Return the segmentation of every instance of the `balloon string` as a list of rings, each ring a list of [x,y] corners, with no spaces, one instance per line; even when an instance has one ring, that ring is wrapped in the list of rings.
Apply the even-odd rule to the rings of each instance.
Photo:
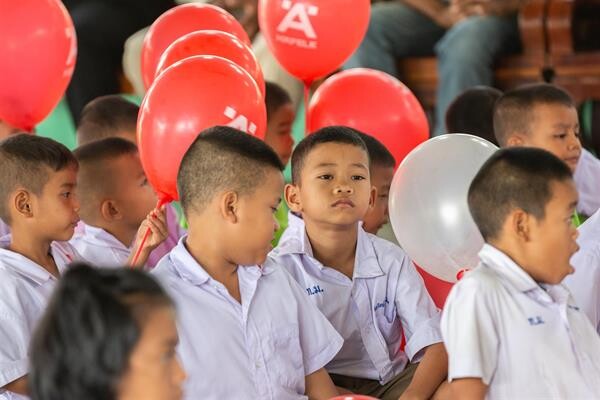
[[[134,256],[131,264],[130,267],[134,267],[137,263],[141,254],[143,248],[151,233],[151,229],[148,227],[145,232],[141,242]],[[159,209],[166,204],[170,202],[170,201],[167,197],[161,196],[158,201],[157,204],[156,208]]]
[[[312,82],[313,81],[304,81],[304,101],[305,123],[305,136],[307,136],[309,132],[309,107],[310,93],[310,89]]]

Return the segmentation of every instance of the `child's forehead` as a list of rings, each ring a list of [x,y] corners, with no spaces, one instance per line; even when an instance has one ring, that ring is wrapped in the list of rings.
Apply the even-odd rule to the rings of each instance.
[[[314,167],[319,165],[326,164],[338,165],[339,164],[362,164],[368,166],[368,154],[366,150],[353,144],[333,142],[327,142],[315,146],[306,156],[305,165]]]

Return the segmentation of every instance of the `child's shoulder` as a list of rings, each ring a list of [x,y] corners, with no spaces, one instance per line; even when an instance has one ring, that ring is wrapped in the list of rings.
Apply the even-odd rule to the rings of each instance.
[[[367,245],[370,245],[377,258],[378,263],[383,269],[393,267],[393,266],[402,267],[403,265],[410,264],[411,260],[407,253],[398,245],[388,240],[379,237],[371,233],[363,232],[362,234],[366,240]]]

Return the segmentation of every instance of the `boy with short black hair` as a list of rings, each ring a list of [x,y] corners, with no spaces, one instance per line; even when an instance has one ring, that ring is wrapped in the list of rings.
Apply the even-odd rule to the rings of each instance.
[[[445,114],[446,129],[447,133],[463,133],[478,136],[496,145],[498,145],[494,132],[493,119],[494,106],[496,102],[502,95],[501,90],[486,86],[477,86],[468,89],[456,97],[449,106]]]
[[[431,398],[446,376],[447,362],[439,330],[439,313],[428,294],[412,262],[398,246],[368,233],[360,228],[360,222],[374,203],[376,191],[371,184],[369,169],[370,161],[367,147],[356,130],[346,127],[335,126],[322,129],[310,135],[298,144],[292,156],[292,184],[286,185],[285,198],[291,210],[302,217],[294,220],[271,256],[288,271],[305,290],[305,296],[320,309],[345,340],[342,349],[326,367],[336,385],[356,393],[365,394],[386,400],[402,398]],[[406,338],[406,347],[400,351],[403,333]]]
[[[120,95],[105,95],[97,98],[89,102],[84,108],[80,117],[76,132],[78,146],[82,145],[105,138],[117,136],[136,143],[136,124],[139,111],[139,107],[135,104],[127,100]]]
[[[78,220],[79,202],[74,194],[78,164],[71,152],[63,145],[50,139],[26,134],[18,134],[0,141],[0,216],[10,227],[12,231],[7,246],[0,250],[0,399],[20,399],[27,395],[28,351],[29,341],[36,323],[42,314],[59,276],[71,262],[79,258],[75,250],[65,242],[71,238]]]
[[[377,190],[375,201],[363,219],[363,229],[369,233],[376,234],[382,226],[389,222],[389,214],[388,210],[389,198],[389,193],[396,163],[395,159],[386,147],[378,140],[372,136],[356,131],[359,135],[365,144],[369,154],[370,166],[369,165],[371,183]]]
[[[576,106],[574,102],[567,92],[556,86],[549,84],[534,84],[520,87],[505,93],[497,100],[494,111],[494,132],[500,147],[509,147],[520,146],[535,147],[547,150],[566,163],[574,174],[575,183],[579,193],[579,203],[576,210],[586,216],[590,216],[600,208],[600,161],[588,152],[582,149],[579,137],[579,123]]]
[[[188,376],[184,399],[268,399],[277,400],[309,398],[325,400],[338,394],[323,366],[340,350],[343,341],[315,306],[305,300],[302,290],[284,270],[267,257],[277,225],[273,215],[279,205],[283,188],[282,164],[275,152],[261,140],[229,127],[214,127],[201,132],[183,158],[177,178],[181,202],[189,224],[189,233],[152,273],[160,279],[175,301],[178,310],[180,343],[178,352]]]
[[[95,266],[112,267],[131,265],[147,229],[151,231],[134,266],[145,267],[152,252],[163,243],[168,234],[166,224],[164,206],[161,210],[155,209],[158,198],[147,180],[141,164],[136,144],[116,136],[92,142],[75,149],[74,154],[79,163],[77,194],[82,204],[80,212],[81,225],[70,242],[85,259],[93,262]],[[157,249],[163,256],[171,249]],[[155,263],[148,263],[148,267],[154,267]]]
[[[561,282],[573,269],[569,260],[577,250],[577,232],[571,220],[578,198],[569,166],[545,150],[530,148],[512,148],[498,151],[482,167],[471,184],[468,195],[469,209],[486,243],[480,253],[481,264],[454,286],[446,302],[442,319],[442,332],[449,359],[449,378],[455,396],[462,399],[567,398],[598,398],[600,394],[600,338]]]

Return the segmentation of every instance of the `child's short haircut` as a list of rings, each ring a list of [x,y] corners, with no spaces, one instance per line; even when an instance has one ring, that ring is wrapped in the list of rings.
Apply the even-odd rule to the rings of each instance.
[[[89,102],[83,109],[77,129],[77,143],[81,145],[94,141],[113,136],[117,136],[120,131],[135,132],[139,110],[138,106],[119,95],[107,95],[95,99]]]
[[[33,400],[117,399],[118,384],[128,370],[130,357],[141,336],[146,316],[154,309],[165,306],[172,307],[172,301],[160,285],[149,274],[130,268],[106,269],[94,269],[84,264],[71,266],[61,279],[33,338],[31,348],[31,360],[32,368],[29,375],[29,384]]]
[[[530,134],[530,124],[533,108],[537,105],[542,105],[555,104],[574,108],[575,104],[569,94],[562,89],[554,85],[545,84],[538,84],[526,85],[504,93],[497,101],[494,110],[493,125],[494,123],[494,132],[498,143],[502,146],[506,146],[509,136],[514,133]]]
[[[492,87],[482,86],[476,86],[465,91],[454,99],[448,108],[445,118],[447,133],[464,133],[478,136],[487,140],[497,145],[497,143],[494,133],[493,118],[495,102],[503,95],[501,91]]]
[[[41,194],[45,185],[49,178],[49,171],[57,172],[71,166],[77,169],[77,162],[70,150],[60,143],[48,138],[26,134],[17,134],[0,141],[0,218],[8,224],[11,224],[8,203],[9,195],[18,188],[23,188],[37,195]]]
[[[113,192],[115,180],[110,177],[119,172],[112,170],[110,161],[125,155],[137,154],[138,150],[135,144],[122,138],[116,137],[111,137],[97,141],[94,141],[79,147],[73,152],[79,163],[78,182],[78,186],[77,191],[81,205],[80,213],[81,217],[85,220],[95,214],[95,210],[97,205],[95,200],[98,195],[105,196]]]
[[[265,143],[259,139],[236,129],[224,126],[216,126],[205,130],[196,138],[182,159],[177,179],[177,186],[181,204],[187,217],[192,210],[197,212],[202,210],[213,198],[219,191],[226,190],[236,191],[240,195],[252,193],[262,182],[265,177],[267,168],[271,168],[281,171],[283,166],[277,154]]]
[[[515,208],[521,209],[538,219],[543,219],[545,215],[545,208],[552,196],[551,183],[566,181],[572,179],[571,171],[565,163],[549,152],[538,148],[515,147],[498,150],[481,168],[471,183],[468,194],[468,203],[471,214],[482,235],[486,241],[497,238],[508,215]]]
[[[391,153],[379,140],[372,136],[361,132],[356,131],[365,144],[368,152],[371,166],[378,166],[387,168],[389,167],[394,168],[396,164],[395,158]]]
[[[331,126],[320,129],[304,138],[296,147],[293,152],[291,164],[292,176],[292,183],[297,185],[300,184],[301,173],[304,165],[305,160],[312,150],[321,144],[332,143],[353,145],[362,149],[370,156],[365,142],[361,138],[360,134],[361,132],[352,128],[344,126]]]
[[[266,81],[265,84],[266,89],[265,92],[265,99],[267,114],[267,119],[270,119],[275,112],[282,106],[286,104],[291,104],[292,102],[290,97],[286,90],[274,82]]]

